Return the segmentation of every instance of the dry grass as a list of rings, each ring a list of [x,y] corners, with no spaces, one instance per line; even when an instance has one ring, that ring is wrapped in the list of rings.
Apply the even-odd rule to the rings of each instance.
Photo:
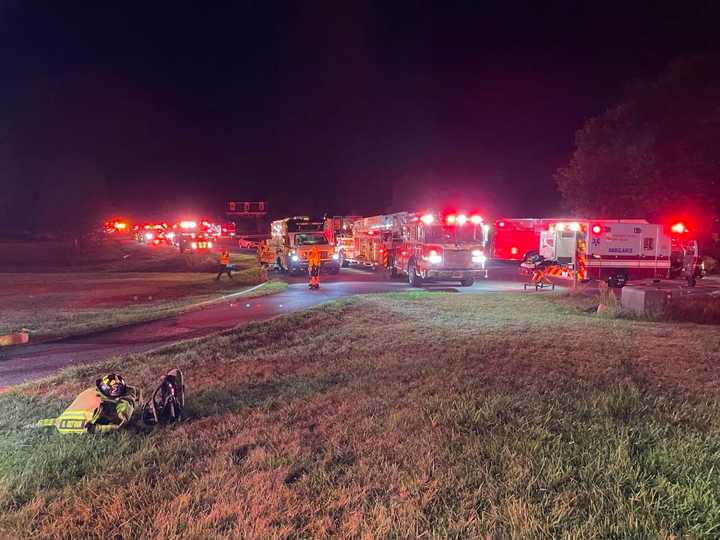
[[[30,273],[24,274],[0,273],[0,335],[25,328],[29,330],[33,341],[76,335],[119,325],[151,320],[174,315],[201,302],[211,301],[263,282],[266,277],[251,256],[242,256],[235,261],[239,269],[231,282],[225,275],[220,281],[214,281],[215,274],[192,272],[138,272]],[[255,296],[277,292],[287,287],[285,283],[271,282],[251,294]]]
[[[112,360],[104,365],[71,369],[50,385],[44,382],[0,397],[0,536],[43,538],[108,537],[108,522],[119,537],[168,538],[380,538],[454,537],[539,538],[677,537],[716,538],[720,529],[720,481],[715,469],[720,453],[720,408],[718,404],[720,336],[706,327],[597,318],[537,296],[504,294],[478,296],[426,293],[356,298],[148,354]],[[22,427],[55,412],[101,372],[119,368],[128,379],[145,387],[166,368],[181,365],[189,379],[188,421],[149,433],[130,431],[105,437],[66,437]]]

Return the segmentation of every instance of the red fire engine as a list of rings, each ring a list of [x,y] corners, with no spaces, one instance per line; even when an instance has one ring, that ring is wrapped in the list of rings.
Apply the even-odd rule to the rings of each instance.
[[[354,253],[352,262],[377,267],[385,267],[392,276],[407,275],[411,286],[420,286],[425,281],[459,281],[462,286],[471,286],[477,277],[487,277],[485,248],[488,240],[489,228],[479,215],[458,213],[423,213],[402,212],[393,214],[375,216],[357,220],[353,226]]]
[[[540,235],[542,231],[547,231],[550,225],[562,221],[572,221],[577,218],[505,218],[496,220],[494,224],[492,244],[493,244],[493,259],[509,261],[523,261],[531,255],[539,253]]]
[[[336,216],[325,218],[324,227],[325,234],[329,242],[333,245],[341,266],[345,267],[355,258],[354,253],[353,224],[361,219],[361,216]]]

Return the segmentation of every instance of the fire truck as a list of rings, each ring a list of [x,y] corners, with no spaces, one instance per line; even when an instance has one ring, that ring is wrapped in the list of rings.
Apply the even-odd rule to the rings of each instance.
[[[645,220],[589,220],[587,221],[557,222],[549,225],[547,231],[540,232],[539,254],[546,261],[551,261],[555,263],[553,275],[582,281],[593,280],[605,281],[612,287],[622,287],[629,279],[656,278],[671,278],[672,239],[663,225],[649,223]],[[527,262],[523,266],[533,263]]]
[[[537,255],[539,248],[541,232],[547,231],[551,224],[564,221],[572,222],[578,218],[502,218],[494,221],[492,244],[492,258],[497,260],[522,262],[532,255]]]
[[[334,216],[325,219],[325,233],[328,241],[334,244],[335,253],[337,253],[340,266],[346,267],[354,258],[353,224],[357,221],[361,219],[361,216]]]
[[[459,281],[462,286],[471,286],[476,278],[487,277],[485,248],[488,242],[489,229],[480,216],[451,213],[425,213],[402,212],[392,214],[369,217],[358,220],[353,224],[354,258],[352,262],[373,267],[385,267],[392,277],[406,275],[411,286],[417,287],[428,281]]]
[[[275,266],[278,270],[288,272],[292,274],[307,272],[308,266],[307,260],[310,252],[314,246],[319,247],[321,262],[321,270],[336,275],[340,270],[339,255],[334,251],[334,247],[325,234],[325,225],[323,221],[315,222],[305,215],[273,221],[271,225],[271,238],[259,247],[258,256],[260,263],[265,266]]]
[[[173,228],[171,240],[179,249],[181,254],[187,251],[193,252],[206,251],[213,248],[213,244],[208,229],[201,223],[190,220],[184,220],[174,225]],[[164,234],[167,238],[170,233]]]

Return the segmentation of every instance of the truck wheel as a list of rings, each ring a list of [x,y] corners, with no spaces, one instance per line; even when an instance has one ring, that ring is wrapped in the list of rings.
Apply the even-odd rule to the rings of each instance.
[[[628,279],[627,273],[619,272],[608,277],[607,281],[609,288],[622,288],[626,283]]]
[[[461,286],[464,287],[469,287],[473,285],[474,283],[474,279],[472,278],[468,278],[460,281]]]
[[[408,272],[408,281],[410,286],[415,287],[421,287],[423,281],[421,276],[417,275],[416,270],[416,264],[414,260],[409,263]]]

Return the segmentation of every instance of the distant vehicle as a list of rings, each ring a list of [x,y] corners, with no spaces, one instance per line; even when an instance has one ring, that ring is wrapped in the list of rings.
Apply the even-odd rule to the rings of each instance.
[[[174,225],[172,231],[173,235],[172,240],[173,244],[179,248],[179,253],[205,251],[213,248],[213,242],[208,231],[208,227],[201,222],[190,220],[184,220]]]
[[[354,257],[353,224],[362,218],[360,216],[336,216],[326,218],[325,223],[325,233],[329,241],[334,245],[335,251],[338,255],[338,259],[341,267],[346,267]]]
[[[108,234],[117,234],[128,233],[130,230],[130,226],[128,222],[124,220],[120,219],[112,219],[105,222],[103,228],[104,232]]]
[[[262,242],[262,241],[256,239],[252,239],[244,237],[240,237],[238,240],[238,247],[241,249],[257,249]]]
[[[134,226],[134,234],[135,238],[139,243],[151,245],[158,245],[166,243],[164,235],[168,227],[167,224],[161,223],[146,223]]]

